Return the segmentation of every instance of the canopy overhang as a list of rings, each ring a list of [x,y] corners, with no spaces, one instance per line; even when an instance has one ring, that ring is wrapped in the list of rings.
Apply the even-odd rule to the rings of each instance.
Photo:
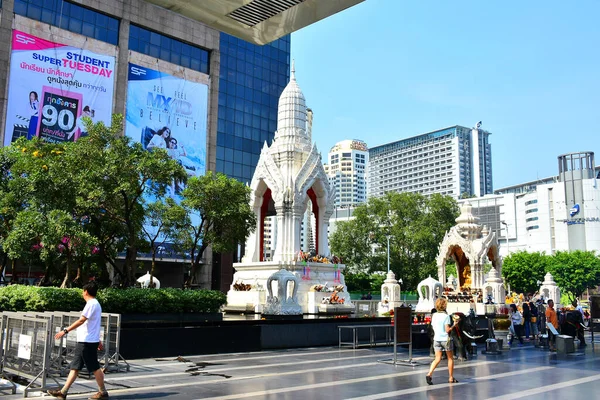
[[[364,1],[365,0],[209,0],[145,0],[148,2],[201,22],[215,29],[232,35],[254,44],[263,45],[305,27]]]

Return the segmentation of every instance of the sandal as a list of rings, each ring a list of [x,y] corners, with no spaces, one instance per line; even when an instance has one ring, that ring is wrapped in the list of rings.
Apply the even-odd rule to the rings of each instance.
[[[427,375],[426,376],[426,380],[427,384],[432,385],[433,385],[432,378],[431,376]]]
[[[451,380],[449,380],[449,383],[459,383],[459,381],[454,378]]]

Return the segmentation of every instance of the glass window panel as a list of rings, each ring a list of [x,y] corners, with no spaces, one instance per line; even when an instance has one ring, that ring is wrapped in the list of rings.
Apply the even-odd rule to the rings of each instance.
[[[225,148],[221,146],[217,146],[217,150],[216,155],[217,160],[222,159],[220,160],[224,159],[225,149]]]
[[[70,15],[72,18],[83,19],[83,8],[77,5],[73,4],[71,4],[70,11]]]
[[[42,12],[42,11],[41,7],[30,4],[28,8],[27,16],[33,19],[40,20]]]
[[[181,57],[181,63],[180,65],[184,67],[189,68],[190,66],[190,60],[189,56],[183,55]]]
[[[118,43],[118,31],[109,30],[107,33],[107,42],[113,44],[113,45],[117,45]]]
[[[170,56],[171,54],[169,50],[162,47],[161,46],[160,52],[160,56],[158,57],[164,60],[169,61],[170,61]]]
[[[71,19],[69,22],[69,30],[74,31],[72,32],[80,33],[81,31],[82,22],[78,20],[74,19]]]
[[[106,30],[98,27],[95,28],[94,37],[97,39],[106,42],[108,41],[108,34]]]
[[[158,58],[160,54],[160,48],[156,45],[149,45],[149,50],[148,55],[152,57]]]
[[[96,22],[96,15],[97,13],[92,10],[88,9],[83,9],[83,21],[84,21],[91,24],[95,24]]]
[[[235,122],[241,124],[243,124],[243,112],[241,111],[235,111]]]
[[[240,137],[234,137],[234,149],[237,150],[242,150],[243,148],[243,139]]]
[[[220,132],[217,132],[217,145],[224,146],[225,142],[225,134]]]
[[[173,40],[171,44],[171,50],[174,52],[180,53],[182,48],[182,42],[181,42],[177,40]]]
[[[161,42],[161,35],[157,33],[153,32],[150,32],[150,41],[149,39],[150,44],[159,46]]]
[[[233,148],[234,144],[234,136],[232,135],[227,134],[225,137],[225,147],[228,148]]]
[[[151,32],[149,30],[135,27],[138,29],[139,29],[139,38],[147,42],[151,42],[150,41]]]
[[[230,176],[233,175],[233,163],[229,162],[225,162],[224,167],[224,173]]]
[[[41,21],[48,24],[52,24],[54,23],[54,19],[55,13],[51,11],[46,9],[42,9],[41,16]]]
[[[250,126],[243,126],[244,130],[243,137],[247,139],[252,139],[252,130]]]
[[[235,165],[234,163],[234,175],[238,176],[238,177],[242,175],[242,164],[240,164],[236,163]]]
[[[234,133],[235,125],[233,121],[229,120],[227,120],[226,123],[226,132],[229,134],[233,135]]]
[[[82,28],[82,34],[89,37],[94,37],[95,29],[94,25],[90,23],[84,22],[83,21]]]
[[[108,16],[105,15],[100,13],[96,13],[96,23],[99,27],[100,26],[106,27],[108,24]]]
[[[20,0],[15,0],[14,7],[14,12],[17,14],[22,15],[26,15],[27,11],[27,5],[24,1]]]
[[[224,148],[224,157],[225,161],[233,161],[234,159],[234,152],[232,148]]]
[[[235,127],[235,136],[242,137],[243,137],[243,125],[239,124],[235,124],[234,129]]]
[[[216,172],[219,172],[224,173],[224,161],[218,160],[216,162]]]

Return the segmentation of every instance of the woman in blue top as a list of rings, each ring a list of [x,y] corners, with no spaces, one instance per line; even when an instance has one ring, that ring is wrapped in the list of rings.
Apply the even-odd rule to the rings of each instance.
[[[457,322],[452,323],[450,316],[446,312],[447,300],[443,298],[436,299],[435,307],[437,311],[436,313],[432,315],[431,326],[434,331],[434,338],[433,336],[435,354],[435,358],[431,364],[429,372],[426,376],[426,380],[429,385],[433,384],[432,379],[432,375],[442,358],[442,351],[445,351],[447,356],[448,362],[449,382],[454,384],[458,382],[453,376],[454,361],[452,347],[452,340],[448,333],[457,326]]]

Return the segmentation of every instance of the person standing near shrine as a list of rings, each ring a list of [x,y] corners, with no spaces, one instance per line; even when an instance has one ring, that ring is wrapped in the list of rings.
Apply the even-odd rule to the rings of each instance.
[[[455,383],[459,382],[453,377],[454,362],[452,344],[452,339],[448,334],[458,325],[458,321],[456,321],[452,324],[451,317],[446,313],[447,304],[447,300],[443,298],[437,298],[435,305],[437,312],[432,315],[431,320],[431,326],[434,330],[433,343],[434,341],[435,358],[432,362],[428,373],[426,376],[426,381],[429,385],[433,384],[432,379],[432,375],[442,358],[442,352],[445,351],[448,359],[448,363],[449,383]]]
[[[547,323],[551,323],[553,327],[557,330],[559,326],[557,313],[554,309],[554,301],[550,299],[547,302],[548,307],[546,309],[545,315]],[[555,342],[555,336],[550,329],[548,335],[549,347],[550,351],[556,351]]]

